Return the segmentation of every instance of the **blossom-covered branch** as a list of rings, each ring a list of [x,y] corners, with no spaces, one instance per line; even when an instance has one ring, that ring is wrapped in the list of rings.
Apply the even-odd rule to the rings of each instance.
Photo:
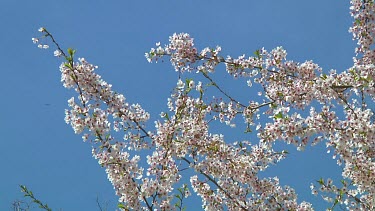
[[[207,210],[314,210],[309,202],[297,203],[297,194],[290,186],[280,186],[278,178],[259,178],[258,174],[287,156],[287,151],[278,152],[273,149],[274,142],[281,141],[295,145],[301,151],[309,144],[313,145],[325,141],[328,151],[332,150],[339,165],[343,165],[341,189],[334,185],[332,180],[320,180],[311,186],[313,194],[318,194],[317,184],[325,200],[332,202],[332,210],[338,203],[350,209],[370,210],[375,209],[375,129],[372,110],[367,105],[374,102],[375,54],[373,47],[375,30],[374,1],[368,0],[351,1],[351,13],[355,20],[350,30],[358,43],[353,66],[346,71],[325,71],[312,61],[298,62],[287,60],[287,51],[280,46],[270,51],[263,49],[256,50],[253,56],[242,55],[237,58],[221,55],[221,47],[197,49],[192,38],[188,33],[173,34],[163,48],[159,42],[146,55],[149,62],[168,58],[174,68],[179,74],[175,88],[168,100],[168,111],[160,113],[161,119],[155,121],[155,131],[150,131],[145,128],[151,116],[138,104],[129,104],[124,96],[112,90],[112,86],[95,73],[96,67],[82,58],[75,61],[75,51],[69,48],[66,54],[45,27],[40,29],[42,36],[51,38],[57,49],[55,55],[64,57],[65,61],[60,67],[64,87],[75,89],[79,99],[72,98],[67,101],[70,109],[66,111],[66,121],[76,133],[84,133],[83,140],[92,144],[94,156],[105,169],[119,197],[120,207],[125,210],[163,210],[182,209],[183,199],[191,194],[187,185],[182,183],[181,179],[186,169],[191,169],[190,187],[202,200],[202,207]],[[211,77],[221,63],[225,65],[226,71],[235,78],[245,78],[250,90],[258,85],[260,100],[241,102]],[[259,141],[232,141],[223,135],[211,132],[210,127],[214,121],[233,127],[242,121],[250,131],[255,127]],[[208,101],[206,96],[212,87],[222,95]],[[207,81],[199,81],[189,78],[183,79],[183,73],[192,76],[194,72]],[[49,48],[38,38],[32,39],[41,48]],[[141,166],[141,160],[145,160],[147,166]],[[117,133],[124,138],[119,140]]]

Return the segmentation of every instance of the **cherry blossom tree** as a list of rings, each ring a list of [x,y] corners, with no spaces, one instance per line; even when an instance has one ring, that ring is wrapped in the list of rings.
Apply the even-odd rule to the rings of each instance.
[[[297,195],[291,187],[280,185],[278,178],[260,178],[258,174],[288,156],[287,150],[277,151],[273,147],[276,142],[284,142],[295,146],[302,151],[306,146],[324,142],[334,155],[338,165],[343,167],[342,180],[321,179],[310,186],[314,195],[321,194],[324,199],[332,204],[331,209],[338,205],[350,210],[375,210],[375,132],[373,111],[367,106],[375,100],[375,52],[374,48],[375,24],[375,5],[373,0],[352,0],[350,10],[354,21],[349,30],[357,41],[356,54],[351,69],[325,71],[312,61],[296,62],[287,59],[287,52],[281,46],[269,51],[263,48],[255,51],[254,55],[234,57],[221,55],[221,46],[198,49],[194,44],[194,39],[187,33],[173,34],[165,46],[159,43],[146,54],[147,61],[152,62],[169,60],[178,74],[176,86],[168,100],[168,111],[160,113],[160,118],[155,121],[155,130],[147,130],[146,125],[150,120],[150,115],[138,104],[129,104],[123,95],[112,90],[111,86],[95,73],[96,66],[81,58],[75,59],[75,50],[69,49],[65,52],[46,28],[40,28],[41,37],[32,39],[41,48],[49,48],[40,38],[50,38],[56,47],[55,56],[65,59],[60,68],[62,82],[65,88],[74,89],[79,95],[68,100],[69,109],[65,111],[65,120],[77,134],[83,134],[82,139],[91,144],[93,156],[105,170],[119,197],[119,208],[126,210],[185,210],[184,199],[193,192],[201,198],[203,209],[209,210],[313,210],[313,205],[307,202],[297,203]],[[225,65],[226,72],[235,78],[246,78],[249,89],[260,90],[261,100],[239,101],[226,92],[224,87],[215,82],[211,77],[219,65]],[[257,140],[231,142],[222,135],[210,132],[210,125],[219,123],[233,127],[244,124],[248,132],[255,131]],[[190,183],[182,183],[182,178],[186,169],[191,169]],[[221,94],[215,97],[208,96],[212,88]]]

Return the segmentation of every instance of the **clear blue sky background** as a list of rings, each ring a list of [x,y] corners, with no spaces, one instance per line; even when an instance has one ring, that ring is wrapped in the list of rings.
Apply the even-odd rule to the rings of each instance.
[[[247,0],[233,1],[215,0],[193,1],[170,0],[148,1],[124,1],[68,0],[60,1],[42,0],[26,1],[0,0],[0,72],[2,76],[0,99],[1,164],[0,183],[0,210],[11,210],[11,204],[14,200],[23,198],[18,185],[23,184],[30,188],[36,196],[56,210],[98,210],[95,200],[97,196],[102,201],[109,201],[109,210],[114,210],[117,203],[117,199],[104,171],[92,157],[90,145],[81,141],[80,135],[75,135],[72,129],[64,121],[64,110],[72,93],[61,86],[59,67],[61,61],[53,57],[53,50],[41,51],[32,43],[31,38],[39,35],[37,29],[42,25],[53,33],[63,48],[72,47],[77,49],[77,56],[83,57],[100,67],[99,72],[107,82],[113,84],[113,88],[126,96],[129,102],[138,102],[151,113],[153,121],[157,118],[156,114],[166,109],[166,100],[176,82],[177,76],[169,63],[159,64],[149,64],[143,56],[158,40],[166,44],[169,35],[175,32],[188,32],[195,38],[196,45],[200,48],[219,45],[223,48],[224,55],[229,54],[234,57],[245,53],[249,55],[261,46],[270,49],[282,45],[288,52],[288,58],[301,62],[312,59],[327,71],[332,68],[341,71],[351,66],[355,46],[348,31],[352,21],[349,12],[349,1],[329,1],[325,0],[305,1],[298,0],[278,1],[265,0],[261,1]],[[311,195],[309,187],[310,183],[322,177],[336,177],[340,175],[339,168],[326,152],[324,144],[313,147],[308,147],[304,154],[291,149],[291,155],[279,165],[271,168],[267,176],[278,175],[282,184],[289,184],[297,190],[302,200],[307,200],[314,203],[317,210],[322,210],[327,205],[318,198]],[[193,200],[194,207],[200,207],[200,202]],[[253,93],[247,93],[248,100]]]

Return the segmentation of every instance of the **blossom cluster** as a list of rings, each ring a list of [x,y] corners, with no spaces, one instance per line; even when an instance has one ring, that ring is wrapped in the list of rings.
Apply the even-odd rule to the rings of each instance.
[[[139,187],[134,178],[138,179],[142,178],[143,168],[138,166],[139,156],[136,155],[131,158],[129,153],[123,149],[129,148],[138,149],[147,148],[149,144],[141,140],[139,134],[142,127],[142,122],[146,122],[149,118],[149,114],[138,105],[129,105],[125,100],[124,96],[111,90],[111,85],[102,80],[99,75],[94,73],[96,66],[90,64],[83,59],[78,59],[80,60],[72,65],[64,63],[60,66],[62,75],[61,80],[65,88],[74,88],[79,94],[79,103],[76,103],[73,97],[67,102],[71,110],[66,110],[66,114],[65,121],[70,124],[76,133],[80,133],[86,131],[90,132],[83,135],[83,139],[86,141],[91,137],[90,142],[94,144],[93,155],[98,160],[99,164],[105,168],[109,179],[112,183],[117,193],[120,197],[119,201],[127,203],[130,208],[137,209],[141,206],[139,200],[142,196],[138,193],[134,193],[134,189]],[[117,141],[109,132],[118,131],[121,129],[129,131],[127,134],[128,142]]]
[[[337,158],[338,165],[344,165],[343,178],[352,182],[351,190],[340,195],[338,203],[345,204],[351,208],[356,207],[363,209],[374,208],[375,166],[374,160],[375,148],[375,129],[372,119],[374,114],[366,105],[374,100],[374,76],[375,51],[371,49],[375,30],[374,17],[374,1],[352,1],[351,11],[355,21],[350,30],[358,41],[356,52],[362,54],[355,58],[353,67],[340,73],[332,70],[327,74],[316,64],[311,61],[300,63],[286,60],[287,53],[282,47],[278,47],[269,52],[264,49],[257,50],[254,56],[247,57],[243,55],[235,59],[229,56],[225,58],[219,55],[221,48],[217,47],[218,51],[212,50],[213,54],[208,55],[204,54],[189,55],[189,58],[196,58],[195,66],[190,61],[189,68],[193,69],[207,77],[206,66],[215,66],[220,63],[224,63],[229,74],[236,78],[241,77],[248,78],[247,82],[250,87],[255,83],[262,87],[265,98],[262,102],[257,102],[245,105],[229,98],[230,102],[226,104],[223,102],[218,105],[230,105],[234,103],[243,107],[243,112],[238,109],[233,109],[233,114],[228,116],[232,119],[239,113],[243,113],[246,122],[254,123],[254,113],[260,113],[259,109],[265,105],[270,107],[261,114],[270,116],[273,121],[257,125],[258,135],[261,143],[268,143],[270,147],[276,140],[283,140],[287,143],[296,145],[302,151],[311,141],[313,145],[325,140],[329,152],[333,147],[334,158]],[[185,58],[175,57],[175,50],[167,44],[164,49],[169,54],[164,54],[162,50],[147,59],[152,60],[156,57],[159,59],[167,55],[171,57],[171,61],[181,60]],[[302,116],[302,110],[308,108],[310,111],[309,115]],[[339,107],[343,108],[344,116],[337,114]],[[218,111],[221,118],[229,113]],[[191,37],[187,34],[180,34],[179,37]],[[329,189],[331,193],[340,193],[334,189]],[[324,105],[320,108],[316,107],[316,103]],[[176,40],[176,34],[169,39]],[[207,184],[201,187],[207,189]],[[212,169],[211,174],[216,171]]]
[[[353,39],[357,40],[358,47],[356,49],[356,53],[365,53],[370,50],[372,44],[374,44],[375,30],[375,6],[373,0],[352,0],[350,8],[351,14],[354,19],[353,26],[349,30],[353,35]]]
[[[168,111],[160,113],[162,119],[155,121],[155,131],[146,131],[145,126],[151,117],[140,105],[127,103],[124,96],[112,90],[112,86],[95,73],[96,67],[82,58],[74,62],[74,51],[70,49],[67,54],[58,46],[50,33],[44,27],[39,30],[45,37],[50,37],[57,46],[54,56],[62,56],[67,60],[60,67],[62,84],[67,88],[73,88],[79,97],[69,99],[65,120],[76,133],[84,133],[82,139],[92,144],[94,157],[105,170],[114,187],[123,210],[167,210],[182,209],[182,200],[192,194],[186,184],[181,185],[184,169],[191,169],[193,174],[190,178],[190,187],[202,199],[202,207],[206,210],[314,210],[309,202],[297,202],[297,194],[290,186],[281,186],[278,178],[260,178],[259,172],[264,171],[271,165],[276,164],[287,156],[287,151],[276,151],[272,146],[278,141],[295,145],[300,150],[323,141],[338,164],[343,166],[341,188],[330,179],[320,179],[317,184],[310,185],[314,195],[321,194],[325,200],[332,203],[331,210],[338,204],[352,210],[375,210],[375,135],[374,114],[367,104],[375,100],[375,52],[372,48],[375,34],[375,3],[370,0],[352,0],[350,10],[355,20],[350,30],[358,43],[352,68],[345,71],[331,70],[325,73],[320,66],[312,61],[296,62],[287,59],[287,51],[281,46],[269,51],[263,48],[258,50],[251,56],[242,55],[236,58],[220,55],[221,47],[197,49],[194,44],[194,39],[187,33],[173,34],[169,39],[169,43],[163,47],[158,43],[145,56],[150,63],[167,57],[176,71],[180,73],[174,90],[168,100]],[[261,99],[242,102],[235,99],[210,77],[219,64],[224,64],[227,73],[235,78],[245,78],[249,89],[258,86]],[[235,127],[241,119],[248,129],[256,127],[258,142],[245,140],[233,142],[227,139],[221,134],[211,133],[210,126],[214,122]],[[182,73],[191,74],[195,73],[208,80],[206,87],[204,81],[183,80]],[[216,89],[221,95],[210,101],[206,98],[208,88]],[[40,42],[40,38],[32,39],[41,48],[49,48]],[[115,133],[123,134],[123,140],[117,140]],[[144,157],[137,155],[141,151],[149,154]],[[147,166],[140,165],[143,158]]]

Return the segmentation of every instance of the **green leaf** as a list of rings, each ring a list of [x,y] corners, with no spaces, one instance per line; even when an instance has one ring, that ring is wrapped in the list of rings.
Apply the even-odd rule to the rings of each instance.
[[[199,99],[201,100],[203,96],[203,90],[199,90],[200,94],[200,98]]]
[[[279,119],[284,117],[283,116],[281,112],[280,112],[274,116],[275,119]]]
[[[277,109],[277,104],[273,103],[271,104],[271,108],[275,109],[276,107]]]
[[[260,57],[260,50],[259,49],[255,51],[254,53],[259,59]]]
[[[165,113],[165,117],[168,121],[169,120],[169,116],[168,113]]]
[[[317,182],[321,185],[324,185],[324,181],[321,177]]]
[[[118,208],[125,209],[127,208],[122,204],[120,202],[118,205]]]
[[[73,48],[68,48],[68,54],[72,57],[73,57],[76,51],[77,50],[71,49]]]
[[[202,105],[200,106],[201,110],[205,110],[208,106],[206,105]]]
[[[72,67],[70,63],[64,63],[64,66],[70,68],[68,69],[72,69]]]
[[[74,74],[72,74],[70,75],[73,80],[76,81],[76,78]]]
[[[288,154],[290,153],[286,150],[283,150],[282,153],[284,154]]]

